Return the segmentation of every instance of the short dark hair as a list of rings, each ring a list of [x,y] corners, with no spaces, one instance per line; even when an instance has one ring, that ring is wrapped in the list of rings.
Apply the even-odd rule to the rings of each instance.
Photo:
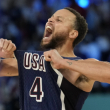
[[[88,29],[88,25],[86,21],[82,15],[81,17],[81,14],[75,10],[69,7],[67,7],[63,8],[73,13],[76,17],[76,21],[74,22],[74,26],[73,26],[75,30],[79,31],[78,32],[78,37],[74,40],[73,44],[73,48],[74,47],[84,39],[86,34],[87,34]]]

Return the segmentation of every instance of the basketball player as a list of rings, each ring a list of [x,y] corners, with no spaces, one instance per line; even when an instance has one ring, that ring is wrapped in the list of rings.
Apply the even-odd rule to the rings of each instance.
[[[100,74],[97,74],[93,73],[94,75],[93,77],[89,76],[89,73],[85,75],[82,71],[78,71],[75,69],[60,69],[60,67],[56,69],[52,68],[49,62],[44,62],[43,52],[39,52],[27,51],[29,52],[22,51],[18,51],[17,54],[17,60],[13,58],[14,56],[13,52],[16,48],[14,44],[7,40],[1,39],[0,42],[1,51],[0,52],[0,57],[7,58],[9,58],[1,61],[0,70],[0,75],[3,76],[18,76],[18,68],[19,66],[20,86],[20,106],[22,110],[76,110],[81,110],[82,107],[84,102],[92,88],[94,83],[94,81],[99,81],[106,82],[106,76],[104,80],[103,77],[105,73],[102,73],[102,80],[100,80],[101,78]],[[74,10],[70,8],[64,8],[54,13],[52,17],[48,19],[48,23],[47,21],[45,28],[44,36],[41,43],[41,46],[46,49],[56,49],[60,55],[67,59],[72,60],[79,60],[77,61],[83,60],[75,55],[73,51],[74,47],[81,41],[82,41],[86,34],[87,30],[87,24],[85,20],[79,13]],[[50,55],[47,55],[46,59],[47,61],[51,61],[50,59],[48,60],[48,56],[52,58],[54,58]],[[72,63],[68,61],[69,65],[70,64]],[[48,53],[45,53],[45,57],[46,55]],[[17,66],[17,61],[18,59],[18,64]],[[53,59],[52,62],[54,62]],[[36,98],[36,100],[33,99]]]

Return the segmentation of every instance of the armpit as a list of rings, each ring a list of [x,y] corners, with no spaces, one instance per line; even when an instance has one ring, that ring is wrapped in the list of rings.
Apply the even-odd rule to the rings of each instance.
[[[77,81],[77,83],[82,82],[88,82],[89,80],[86,76],[82,75],[77,79],[76,83]]]

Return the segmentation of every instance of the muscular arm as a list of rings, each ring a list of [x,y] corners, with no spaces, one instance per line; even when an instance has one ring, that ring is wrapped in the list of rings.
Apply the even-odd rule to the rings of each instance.
[[[5,76],[18,76],[18,67],[16,58],[7,58],[9,59],[5,59],[1,60],[0,65],[0,77]]]
[[[103,82],[110,83],[110,63],[106,62],[98,61],[94,59],[89,59],[76,61],[65,59],[63,59],[61,64],[63,68],[65,68],[73,70],[83,74],[84,75],[90,79],[97,81]]]
[[[2,39],[1,37],[0,42],[0,58],[4,58],[6,59],[2,59],[0,62],[0,77],[3,76],[18,76],[18,69],[17,62],[16,58],[13,57],[15,57],[14,52],[16,49],[16,47],[14,43],[12,43],[12,41],[6,39]]]
[[[55,50],[49,50],[51,51],[44,52],[44,54],[46,61],[48,61],[52,62],[53,67],[57,69],[69,69],[80,73],[87,77],[89,79],[94,81],[98,81],[103,82],[110,83],[110,63],[99,61],[98,61],[94,59],[79,60],[77,61],[65,59],[62,58],[59,53]]]

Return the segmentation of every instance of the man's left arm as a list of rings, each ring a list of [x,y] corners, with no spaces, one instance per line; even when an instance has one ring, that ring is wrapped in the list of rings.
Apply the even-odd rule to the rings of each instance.
[[[18,68],[17,61],[15,57],[14,52],[16,49],[16,47],[14,43],[13,44],[11,40],[3,39],[1,37],[0,42],[0,77],[5,76],[18,76]]]
[[[0,77],[8,76],[9,77],[14,76],[18,76],[18,67],[16,58],[9,58],[5,59],[2,59],[0,62]]]

